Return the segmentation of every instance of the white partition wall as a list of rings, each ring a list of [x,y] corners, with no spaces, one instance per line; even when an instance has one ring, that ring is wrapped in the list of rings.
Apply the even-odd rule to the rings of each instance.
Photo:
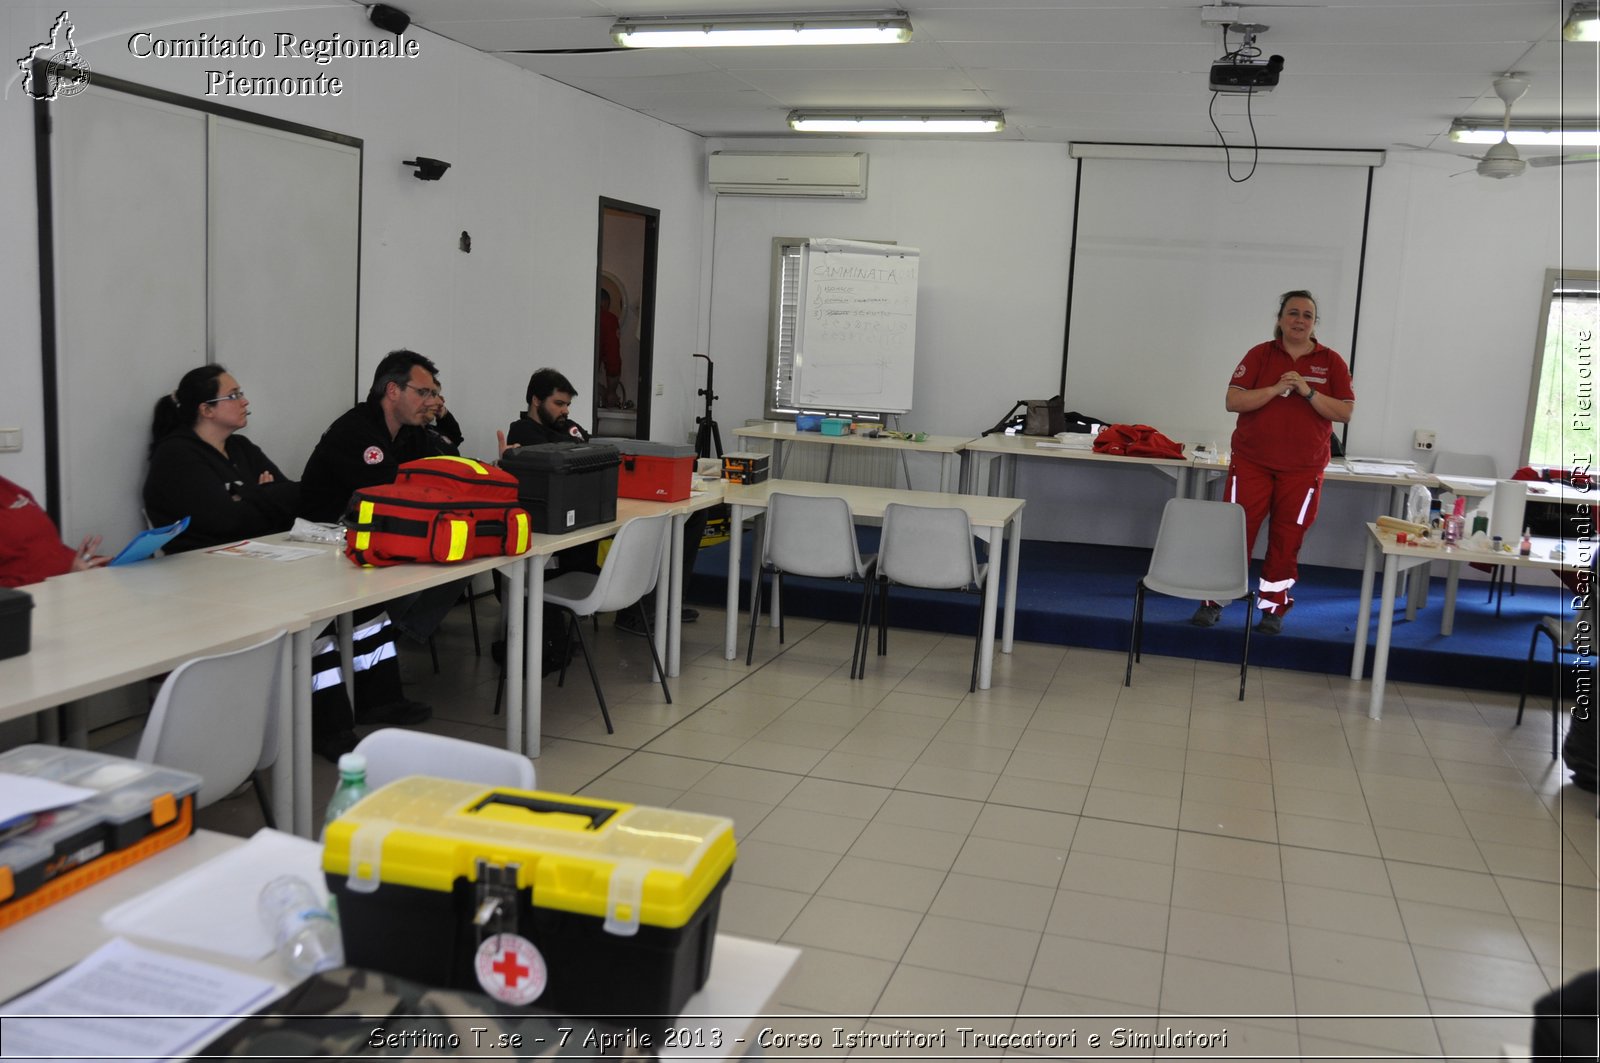
[[[50,143],[55,258],[57,447],[63,533],[69,540],[99,532],[113,550],[143,525],[140,502],[153,404],[188,370],[211,360],[228,366],[251,398],[251,436],[286,473],[295,478],[323,429],[353,401],[355,386],[361,154],[358,146],[249,123],[98,85],[53,113]]]

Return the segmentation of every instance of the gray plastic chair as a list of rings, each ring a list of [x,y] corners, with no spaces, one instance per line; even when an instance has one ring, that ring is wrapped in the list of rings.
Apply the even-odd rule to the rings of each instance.
[[[1452,475],[1494,479],[1498,478],[1497,464],[1491,455],[1441,451],[1435,453],[1432,472],[1436,476]],[[1472,567],[1489,573],[1486,601],[1496,603],[1496,617],[1500,616],[1505,590],[1506,566],[1472,562]],[[1516,583],[1516,571],[1514,566],[1511,570],[1512,592],[1515,597]],[[1422,568],[1425,573],[1432,569],[1430,565]]]
[[[367,784],[374,789],[405,776],[422,775],[476,782],[488,786],[535,789],[535,764],[527,757],[512,751],[481,743],[403,728],[382,728],[360,739],[354,750],[367,758]]]
[[[890,503],[885,508],[877,561],[878,617],[878,656],[887,654],[888,606],[891,585],[982,594],[987,565],[977,562],[970,519],[963,509],[952,507],[924,507]],[[969,692],[975,692],[982,638],[982,614],[979,610]],[[863,649],[860,670],[864,677],[866,664],[865,645],[866,631],[859,633]],[[870,629],[872,605],[867,603],[862,621]],[[864,586],[863,597],[871,596],[873,582]]]
[[[1562,663],[1565,655],[1580,652],[1576,643],[1581,635],[1587,649],[1593,636],[1594,609],[1590,607],[1576,611],[1569,617],[1544,616],[1533,628],[1527,660],[1525,664],[1515,725],[1521,724],[1529,690],[1531,675],[1540,635],[1550,639],[1552,649],[1551,668],[1551,736],[1552,760],[1558,757],[1562,683]]]
[[[1133,625],[1124,684],[1130,687],[1133,665],[1140,658],[1145,594],[1148,590],[1179,598],[1225,602],[1242,597],[1247,602],[1243,650],[1240,669],[1240,701],[1244,698],[1255,599],[1250,595],[1244,509],[1235,503],[1174,498],[1166,503],[1147,575],[1138,582],[1134,604]]]
[[[876,570],[876,556],[861,557],[857,543],[853,516],[847,502],[841,497],[800,495],[775,492],[769,497],[759,572],[754,580],[751,595],[751,627],[745,663],[751,665],[761,606],[762,574],[771,572],[780,605],[777,612],[780,645],[784,639],[781,599],[783,574],[826,579],[868,582]],[[856,679],[865,654],[863,623],[858,617],[857,636],[853,650],[851,676]],[[861,615],[865,615],[867,601],[863,599]]]
[[[585,660],[608,733],[615,733],[591,653],[578,620],[597,614],[632,607],[639,611],[655,671],[668,704],[672,699],[650,626],[650,618],[639,600],[657,586],[664,541],[670,528],[670,514],[634,518],[620,527],[599,573],[574,572],[561,575],[545,584],[544,601],[566,613],[567,641],[576,638]],[[558,677],[558,686],[563,685],[567,667],[563,664]]]
[[[197,658],[181,665],[167,676],[157,695],[135,750],[130,737],[107,750],[140,760],[198,774],[204,779],[196,799],[196,808],[206,806],[234,792],[243,782],[251,781],[267,826],[276,827],[259,775],[275,762],[279,753],[277,727],[280,684],[288,682],[287,634],[281,631],[263,641],[233,652]]]

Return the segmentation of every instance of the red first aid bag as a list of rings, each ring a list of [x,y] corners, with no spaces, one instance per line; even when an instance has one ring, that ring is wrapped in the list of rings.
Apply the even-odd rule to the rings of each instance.
[[[486,556],[518,555],[528,551],[532,529],[528,512],[519,505],[517,477],[498,468],[468,458],[437,456],[404,463],[392,484],[357,490],[351,497],[344,518],[347,557],[358,564],[381,567],[410,561],[451,562]]]
[[[1182,446],[1149,425],[1114,424],[1105,427],[1096,437],[1093,444],[1093,452],[1119,455],[1159,458],[1180,458],[1184,457]]]

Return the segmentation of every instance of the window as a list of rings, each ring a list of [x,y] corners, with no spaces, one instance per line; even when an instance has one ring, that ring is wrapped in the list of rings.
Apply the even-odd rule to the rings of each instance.
[[[808,240],[798,237],[778,237],[773,239],[773,253],[765,417],[790,420],[800,413],[840,416],[855,421],[886,421],[883,413],[874,411],[801,409],[797,406],[792,393],[793,381],[794,338],[797,317],[800,280],[801,253]]]
[[[1546,272],[1545,303],[1541,319],[1541,337],[1536,353],[1524,452],[1527,464],[1569,469],[1592,475],[1600,423],[1595,404],[1595,341],[1600,329],[1600,272],[1552,269]]]

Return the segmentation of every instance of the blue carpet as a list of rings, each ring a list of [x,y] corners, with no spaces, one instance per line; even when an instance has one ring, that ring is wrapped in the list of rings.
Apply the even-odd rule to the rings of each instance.
[[[1531,630],[1542,616],[1559,613],[1567,597],[1559,587],[1522,587],[1504,597],[1499,618],[1482,582],[1462,580],[1453,635],[1441,638],[1438,631],[1445,582],[1442,574],[1435,576],[1427,604],[1414,623],[1405,622],[1403,600],[1397,605],[1388,672],[1390,680],[1519,691]],[[1016,628],[1017,639],[1125,652],[1129,643],[1134,586],[1149,566],[1149,550],[1025,540],[1019,577]],[[1361,575],[1359,571],[1302,565],[1294,605],[1279,636],[1252,635],[1251,663],[1263,666],[1332,674],[1349,674]],[[1245,606],[1237,602],[1226,609],[1220,625],[1206,630],[1187,623],[1197,603],[1147,595],[1144,653],[1235,663],[1240,653]],[[894,626],[935,631],[975,632],[981,597],[895,588],[889,619]],[[859,589],[843,582],[785,579],[786,611],[792,615],[855,622],[859,608]],[[721,606],[726,596],[727,546],[702,548],[687,595],[690,600]],[[747,531],[742,559],[741,607],[748,610],[748,562],[752,542]],[[859,530],[862,552],[876,549],[877,528]],[[1534,690],[1547,690],[1548,667],[1535,670]],[[1376,587],[1368,641],[1375,642],[1378,610]]]

